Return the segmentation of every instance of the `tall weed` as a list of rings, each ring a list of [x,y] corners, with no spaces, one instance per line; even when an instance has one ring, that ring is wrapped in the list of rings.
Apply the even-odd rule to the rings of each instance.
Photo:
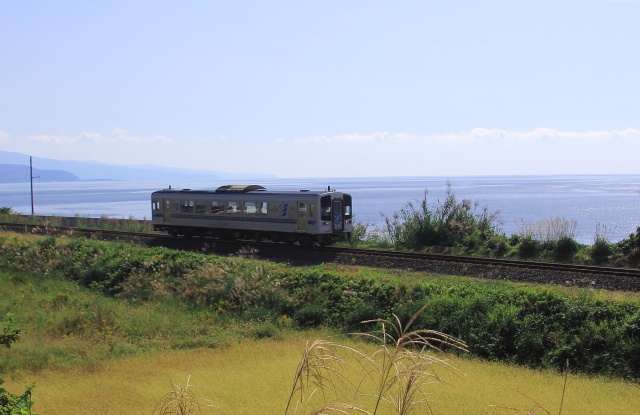
[[[451,185],[448,181],[444,200],[432,206],[429,203],[427,190],[425,190],[423,198],[417,205],[409,201],[406,206],[394,214],[391,218],[385,217],[387,232],[392,242],[401,247],[413,249],[438,246],[443,247],[463,246],[470,244],[482,245],[494,235],[500,233],[498,218],[498,212],[489,212],[488,208],[479,209],[479,203],[464,199],[458,202]]]

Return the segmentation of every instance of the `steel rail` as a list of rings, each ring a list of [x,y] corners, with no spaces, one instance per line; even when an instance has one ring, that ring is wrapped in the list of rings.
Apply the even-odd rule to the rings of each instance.
[[[452,262],[501,267],[511,267],[566,272],[582,273],[630,277],[640,278],[640,269],[630,268],[608,267],[578,264],[508,259],[480,257],[476,257],[465,255],[453,255],[445,254],[382,250],[355,248],[329,247],[324,249],[336,250],[341,253],[398,258],[396,259],[427,260],[447,262]]]

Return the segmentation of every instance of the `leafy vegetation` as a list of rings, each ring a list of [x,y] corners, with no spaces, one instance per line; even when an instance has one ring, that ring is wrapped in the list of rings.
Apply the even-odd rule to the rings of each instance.
[[[0,413],[4,415],[24,415],[31,414],[31,408],[33,405],[31,398],[31,391],[35,385],[29,385],[24,393],[19,396],[9,392],[3,387],[4,381],[0,376]],[[0,345],[4,345],[8,348],[19,339],[21,330],[16,324],[13,315],[8,312],[2,322],[3,328],[2,334],[0,334]]]
[[[69,290],[53,291],[39,302],[39,307],[20,317],[21,321],[29,321],[29,330],[42,333],[37,347],[20,366],[38,368],[58,354],[39,346],[70,338],[86,341],[101,339],[97,350],[104,354],[126,355],[146,350],[173,349],[204,346],[212,347],[233,339],[239,325],[250,324],[249,334],[255,338],[275,337],[281,329],[324,326],[346,331],[361,330],[360,321],[397,316],[405,322],[425,303],[431,304],[413,324],[416,329],[431,329],[466,340],[471,355],[486,359],[543,368],[563,369],[567,359],[575,372],[616,376],[628,379],[640,379],[640,364],[636,357],[640,351],[640,301],[632,297],[612,299],[587,291],[568,292],[549,288],[525,288],[506,283],[494,284],[406,275],[392,277],[386,272],[365,269],[324,266],[302,268],[237,258],[224,258],[202,254],[75,238],[51,238],[0,234],[0,269],[19,275],[32,275],[44,284],[61,278],[109,297],[96,301]],[[29,299],[32,294],[27,285],[22,292],[2,291],[0,312],[14,311],[12,305]],[[16,277],[5,274],[6,283],[0,286],[10,286]],[[6,370],[18,365],[6,359],[2,364]],[[67,359],[76,362],[84,357],[74,352]],[[171,312],[177,307],[185,311],[178,318]],[[127,301],[116,303],[108,296]]]
[[[640,227],[626,239],[613,244],[608,240],[606,228],[600,226],[596,229],[593,245],[579,244],[575,238],[576,221],[560,217],[545,219],[531,223],[521,222],[519,233],[507,237],[500,229],[499,212],[492,212],[486,207],[481,208],[479,203],[466,199],[459,201],[448,182],[444,200],[430,203],[426,189],[422,200],[408,203],[391,217],[385,217],[385,229],[356,222],[351,243],[355,245],[459,254],[592,264],[635,267],[640,264]]]

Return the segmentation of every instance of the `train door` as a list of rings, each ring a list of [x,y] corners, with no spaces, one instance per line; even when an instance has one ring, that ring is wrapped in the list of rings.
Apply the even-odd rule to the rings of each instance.
[[[343,203],[342,199],[333,199],[332,204],[333,225],[333,229],[334,233],[340,233],[344,231],[343,208]]]
[[[168,199],[163,199],[163,221],[164,223],[168,223],[170,222],[171,214],[170,216],[171,201]]]
[[[308,231],[308,219],[309,215],[308,208],[308,203],[301,201],[297,202],[297,231]]]

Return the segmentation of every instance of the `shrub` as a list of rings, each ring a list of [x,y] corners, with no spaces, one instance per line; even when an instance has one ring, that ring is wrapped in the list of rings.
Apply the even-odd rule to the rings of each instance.
[[[353,225],[353,229],[349,243],[352,245],[358,245],[364,242],[367,238],[369,231],[370,224],[365,224],[354,219]]]
[[[570,259],[578,250],[578,243],[572,238],[568,236],[562,236],[557,239],[554,246],[553,254],[556,259],[561,261]]]
[[[638,227],[635,232],[630,234],[629,237],[617,243],[616,246],[627,258],[628,262],[633,265],[640,263],[640,227]]]
[[[31,408],[33,405],[31,398],[31,391],[35,385],[31,384],[23,394],[19,396],[9,392],[2,386],[4,379],[0,378],[0,413],[10,415],[24,415],[31,414]],[[0,345],[4,345],[8,348],[19,339],[21,329],[17,327],[11,314],[8,312],[3,321],[3,332],[0,336]]]
[[[539,251],[540,243],[530,235],[525,235],[519,238],[518,249],[518,256],[524,259],[528,258],[532,258],[538,255]]]
[[[326,316],[326,310],[324,305],[317,303],[313,303],[304,305],[293,313],[293,319],[299,327],[307,328],[310,327],[316,327],[321,325],[325,322]]]
[[[253,330],[253,336],[255,339],[276,338],[280,337],[280,333],[278,329],[274,324],[267,322],[262,322],[257,325]]]
[[[473,248],[482,245],[494,235],[499,233],[497,217],[498,212],[491,213],[486,207],[480,210],[478,202],[473,203],[467,199],[458,201],[448,181],[444,200],[433,206],[429,205],[426,189],[423,198],[417,207],[413,202],[408,202],[406,206],[394,214],[391,218],[384,216],[388,236],[400,248],[418,249],[424,247],[466,247],[473,242]]]
[[[594,263],[599,264],[604,263],[608,261],[613,252],[612,245],[603,237],[597,237],[594,242],[589,251],[590,258]]]

